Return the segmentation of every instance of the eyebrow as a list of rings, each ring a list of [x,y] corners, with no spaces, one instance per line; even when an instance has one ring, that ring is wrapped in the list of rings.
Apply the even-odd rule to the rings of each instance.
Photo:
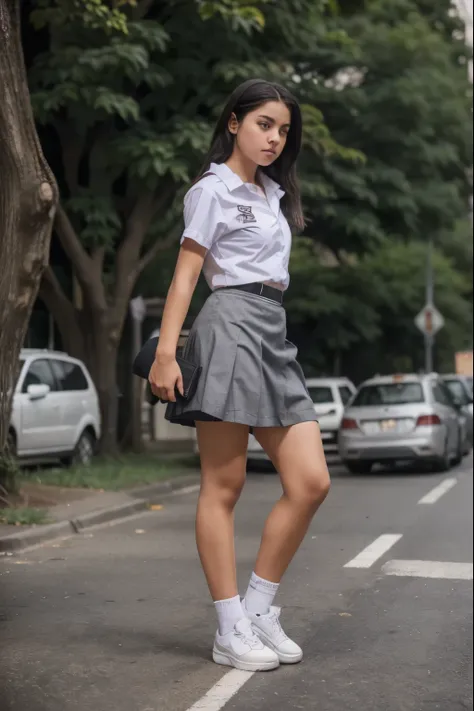
[[[260,115],[259,118],[263,118],[272,123],[275,123],[275,119],[266,115]],[[292,125],[289,123],[287,123],[282,126],[283,127],[288,127],[288,128]]]

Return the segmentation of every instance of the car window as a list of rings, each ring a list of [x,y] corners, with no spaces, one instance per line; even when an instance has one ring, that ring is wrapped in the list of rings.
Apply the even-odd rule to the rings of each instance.
[[[468,377],[470,376],[466,377],[466,382],[471,392],[471,396],[473,393],[473,386],[474,382],[473,377]]]
[[[443,383],[437,382],[431,384],[433,396],[436,402],[445,406],[453,407],[453,400],[451,395],[449,391]]]
[[[334,402],[334,396],[331,388],[324,386],[310,386],[308,389],[311,397],[314,404],[319,404],[331,402]]]
[[[51,361],[52,368],[58,381],[60,390],[65,391],[80,391],[87,390],[89,386],[87,380],[81,367],[77,364],[66,361],[56,359]]]
[[[463,405],[468,405],[471,400],[463,385],[460,381],[455,379],[449,380],[444,380],[444,383],[447,387],[454,398],[458,401]]]
[[[421,384],[413,382],[407,382],[405,383],[393,383],[363,386],[359,391],[352,405],[356,407],[387,405],[396,405],[418,403],[424,402],[424,394]]]
[[[57,384],[56,382],[48,360],[44,359],[39,359],[32,362],[29,367],[22,386],[22,392],[25,393],[30,385],[40,385],[45,384],[49,386],[51,391],[57,391]]]
[[[340,396],[343,403],[345,405],[348,403],[352,396],[352,392],[349,387],[344,386],[340,386],[339,389]]]

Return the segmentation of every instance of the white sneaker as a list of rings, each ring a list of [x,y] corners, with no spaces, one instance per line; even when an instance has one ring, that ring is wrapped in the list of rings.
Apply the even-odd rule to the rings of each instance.
[[[294,664],[300,662],[303,657],[303,651],[295,642],[290,639],[282,629],[279,618],[281,613],[281,608],[272,606],[267,614],[254,614],[249,612],[245,606],[245,600],[242,604],[247,617],[251,622],[254,630],[264,644],[266,645],[278,655],[280,663],[287,664]]]
[[[234,627],[232,631],[224,635],[220,635],[219,630],[216,634],[213,651],[213,662],[246,671],[265,671],[274,669],[279,666],[279,660],[276,653],[264,645],[257,635],[253,631],[250,620],[243,618]]]

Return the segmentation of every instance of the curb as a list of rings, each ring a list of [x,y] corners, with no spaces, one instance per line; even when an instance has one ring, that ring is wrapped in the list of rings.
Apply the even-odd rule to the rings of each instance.
[[[36,526],[25,531],[19,531],[4,537],[0,537],[0,555],[15,552],[31,546],[80,533],[89,527],[127,517],[141,511],[145,511],[150,505],[156,501],[156,497],[166,497],[188,487],[199,483],[200,479],[199,475],[188,475],[131,490],[126,492],[133,500],[129,502],[93,511],[71,519],[41,526]]]
[[[0,538],[0,552],[12,552],[57,538],[69,536],[74,533],[74,527],[70,521],[64,521],[53,524],[49,524],[33,528],[26,531],[22,531],[5,537]]]

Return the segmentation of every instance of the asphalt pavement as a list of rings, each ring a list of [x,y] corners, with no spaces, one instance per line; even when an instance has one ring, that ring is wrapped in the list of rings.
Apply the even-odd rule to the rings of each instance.
[[[341,467],[333,467],[333,487],[282,584],[276,603],[283,606],[282,622],[287,632],[303,647],[306,656],[300,665],[282,667],[274,672],[253,674],[231,671],[210,662],[215,618],[193,541],[196,492],[181,493],[163,502],[163,507],[111,525],[104,524],[72,538],[43,545],[0,561],[0,710],[5,711],[337,711],[465,711],[472,708],[472,459],[445,475],[406,471],[374,473],[368,476],[348,475]],[[244,592],[252,569],[263,523],[281,489],[276,474],[251,472],[236,513],[236,542],[240,590]]]

